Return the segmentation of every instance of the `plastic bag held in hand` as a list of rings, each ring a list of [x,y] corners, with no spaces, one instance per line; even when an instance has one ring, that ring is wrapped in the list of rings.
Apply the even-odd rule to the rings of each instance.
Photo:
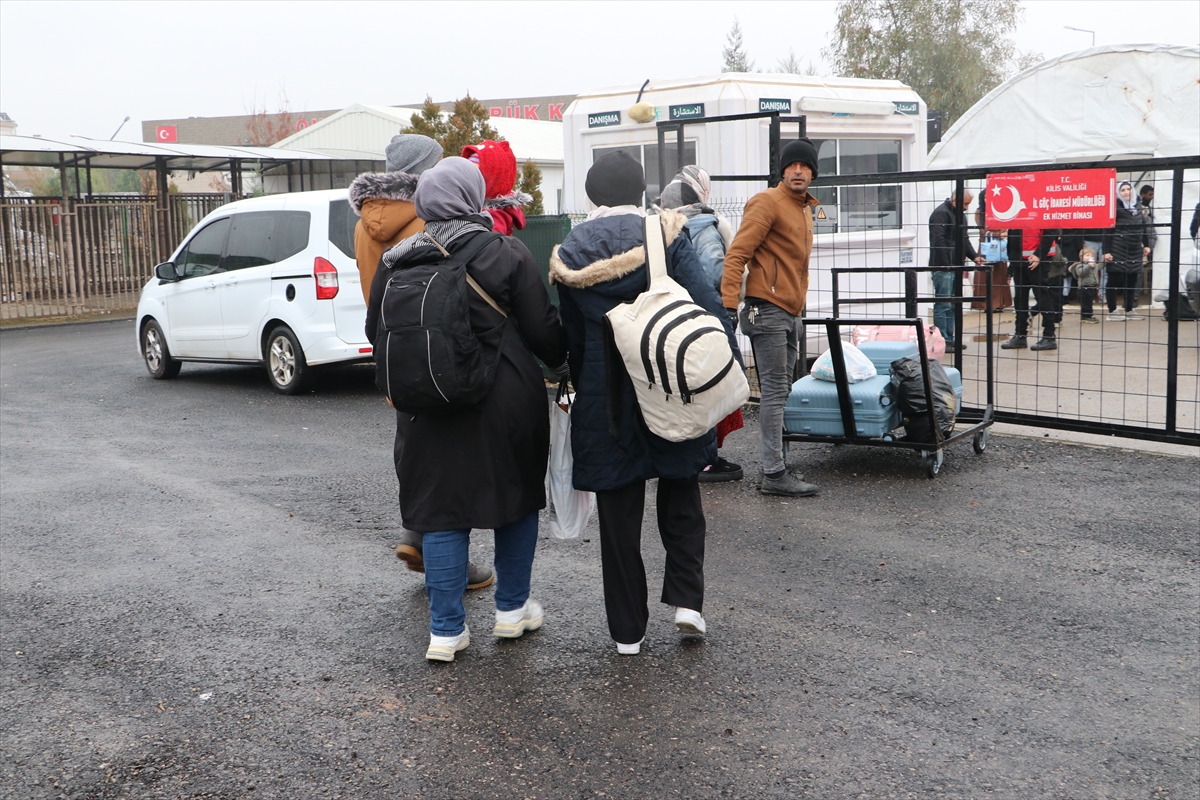
[[[560,388],[557,397],[549,404],[550,422],[550,450],[546,478],[546,491],[548,503],[549,529],[552,538],[561,539],[578,538],[588,523],[595,503],[594,493],[575,490],[573,486],[573,460],[571,448],[571,435],[570,404],[574,396],[566,392],[564,383]]]
[[[842,342],[843,357],[845,362],[848,382],[852,383],[864,381],[874,377],[878,374],[873,362],[855,346],[847,342]],[[830,350],[826,350],[814,363],[810,373],[815,379],[832,382],[836,381],[832,358]]]

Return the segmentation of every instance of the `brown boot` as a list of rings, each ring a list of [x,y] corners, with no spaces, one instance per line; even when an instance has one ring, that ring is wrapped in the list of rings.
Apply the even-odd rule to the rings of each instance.
[[[492,584],[494,580],[494,572],[491,568],[478,566],[472,562],[468,563],[468,582],[467,589],[471,590],[484,588]]]
[[[424,567],[422,549],[422,534],[408,529],[403,529],[400,542],[395,549],[397,557],[404,562],[411,571],[423,573]]]

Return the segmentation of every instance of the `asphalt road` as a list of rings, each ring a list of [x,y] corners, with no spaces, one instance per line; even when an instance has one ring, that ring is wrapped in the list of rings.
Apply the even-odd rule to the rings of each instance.
[[[941,477],[930,482],[912,452],[853,447],[795,446],[789,461],[823,489],[815,500],[759,497],[749,481],[708,487],[707,640],[680,640],[668,609],[655,603],[643,655],[618,658],[604,623],[595,524],[580,542],[540,541],[533,581],[547,612],[545,628],[511,643],[490,639],[491,590],[469,594],[473,643],[452,665],[424,661],[428,619],[422,583],[393,557],[397,511],[390,455],[392,420],[364,367],[332,372],[305,397],[277,397],[257,369],[187,365],[175,381],[153,382],[135,354],[130,322],[0,332],[0,798],[1195,798],[1200,796],[1200,460],[997,435],[981,457],[966,442],[950,448]],[[726,456],[753,469],[755,422],[730,437]],[[643,540],[655,598],[663,558],[652,525]],[[491,563],[487,533],[476,535],[472,557]]]

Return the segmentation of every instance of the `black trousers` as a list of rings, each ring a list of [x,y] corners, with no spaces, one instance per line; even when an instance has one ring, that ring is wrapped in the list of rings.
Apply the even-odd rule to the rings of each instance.
[[[617,643],[632,644],[641,641],[645,634],[649,616],[646,574],[641,552],[641,536],[646,484],[642,481],[620,489],[596,492],[601,544],[603,587],[610,634]],[[703,566],[706,526],[697,476],[686,479],[659,479],[656,498],[658,530],[667,554],[661,599],[664,604],[702,611],[704,589]]]
[[[1107,284],[1106,299],[1109,312],[1114,312],[1122,301],[1125,313],[1133,312],[1137,290],[1136,286],[1141,270],[1134,271],[1121,271],[1109,269],[1107,273]]]

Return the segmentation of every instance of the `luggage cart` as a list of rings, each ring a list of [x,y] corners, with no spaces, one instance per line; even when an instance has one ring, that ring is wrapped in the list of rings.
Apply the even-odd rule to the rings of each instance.
[[[975,454],[982,454],[987,448],[994,419],[995,372],[994,367],[991,269],[990,265],[983,267],[868,268],[833,268],[833,317],[805,320],[807,325],[817,324],[825,326],[834,370],[843,432],[842,436],[783,432],[784,442],[817,442],[905,448],[919,451],[922,465],[931,480],[938,475],[944,462],[944,446],[970,437]],[[925,395],[933,441],[912,441],[892,435],[878,438],[858,436],[842,347],[841,328],[856,325],[905,326],[916,327],[918,355],[925,386]],[[956,348],[954,364],[961,374],[962,303],[985,299],[987,345],[986,358],[986,404],[983,410],[962,408],[956,421],[971,421],[969,425],[943,438],[936,419],[929,373],[929,359],[923,319],[918,316],[918,305],[939,302],[956,302]],[[945,297],[917,297],[917,274],[921,272],[948,271],[959,273],[959,286],[966,271],[988,271],[985,297],[967,296]],[[903,273],[906,292],[901,296],[841,298],[839,292],[839,277],[844,273]],[[841,305],[904,303],[905,318],[867,318],[845,319],[840,317]]]

